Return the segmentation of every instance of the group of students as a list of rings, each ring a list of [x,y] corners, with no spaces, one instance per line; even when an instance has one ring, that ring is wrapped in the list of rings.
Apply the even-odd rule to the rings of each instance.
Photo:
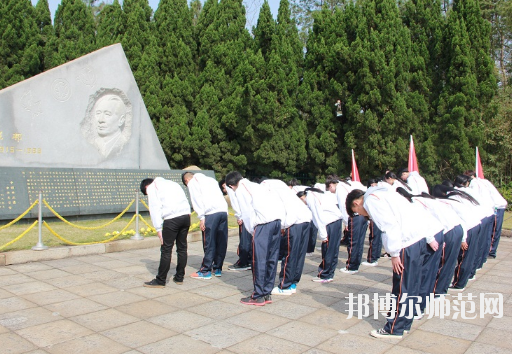
[[[252,270],[254,288],[252,294],[241,299],[242,304],[261,306],[272,302],[272,295],[291,295],[296,293],[306,257],[314,252],[317,239],[321,242],[321,261],[314,282],[332,283],[338,263],[340,243],[347,244],[347,262],[339,271],[348,274],[357,273],[361,265],[377,266],[383,247],[391,259],[393,271],[393,294],[396,300],[396,311],[388,316],[385,328],[370,332],[373,337],[400,337],[412,326],[412,319],[402,307],[410,306],[421,311],[415,318],[421,317],[429,295],[441,296],[451,290],[461,292],[489,257],[496,257],[506,201],[488,180],[476,178],[473,170],[458,176],[453,183],[446,181],[432,188],[431,195],[425,180],[416,172],[410,172],[404,169],[398,175],[387,170],[383,178],[371,179],[366,187],[359,182],[328,175],[324,183],[311,187],[299,185],[295,179],[285,183],[279,180],[250,181],[236,171],[230,172],[218,185],[216,180],[203,174],[186,172],[182,177],[183,184],[188,187],[193,208],[197,212],[203,237],[204,256],[200,269],[190,276],[196,279],[211,279],[212,273],[220,278],[227,247],[227,204],[222,194],[227,193],[239,225],[238,259],[229,270]],[[186,230],[190,224],[190,208],[184,192],[177,183],[160,178],[142,180],[141,191],[148,196],[151,218],[162,244],[159,270],[155,279],[143,285],[150,287],[163,287],[168,273],[172,246],[176,241],[178,260],[174,282],[182,285],[186,260]],[[362,262],[365,237],[369,227],[369,246],[366,260]],[[279,261],[281,261],[278,284],[274,286]],[[414,302],[401,301],[404,294]],[[181,220],[186,214],[188,223]]]

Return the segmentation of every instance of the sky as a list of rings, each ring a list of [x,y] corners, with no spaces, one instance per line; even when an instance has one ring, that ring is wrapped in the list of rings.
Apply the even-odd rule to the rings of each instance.
[[[246,16],[248,24],[247,28],[251,28],[256,25],[259,14],[259,11],[263,3],[263,0],[243,0],[244,5],[246,5]],[[56,9],[61,2],[61,0],[48,0],[50,10],[53,22]],[[279,0],[268,0],[268,1],[273,15],[276,19],[279,5]],[[154,12],[157,8],[160,0],[149,0],[149,5],[153,8]],[[111,3],[113,0],[103,0],[107,3]],[[34,5],[36,4],[38,0],[31,0]],[[119,1],[122,3],[122,0]]]

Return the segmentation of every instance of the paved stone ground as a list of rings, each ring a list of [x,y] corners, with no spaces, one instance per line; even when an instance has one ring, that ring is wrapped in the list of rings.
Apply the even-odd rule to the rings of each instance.
[[[369,336],[370,330],[382,327],[384,318],[347,319],[347,293],[384,294],[391,289],[390,259],[381,260],[379,267],[363,267],[357,275],[347,275],[337,272],[333,283],[323,285],[312,282],[319,259],[318,253],[307,259],[302,280],[295,295],[274,297],[274,303],[261,307],[241,305],[238,300],[252,291],[251,271],[239,272],[224,271],[222,277],[209,280],[185,279],[184,285],[178,286],[171,281],[165,289],[150,289],[142,287],[142,282],[152,280],[158,265],[159,249],[154,248],[31,263],[0,267],[0,353],[241,353],[343,353],[451,353],[512,353],[512,318],[512,239],[501,240],[497,260],[490,259],[464,293],[498,292],[503,294],[504,318],[494,318],[490,315],[472,320],[427,318],[414,323],[412,332],[400,340],[375,339]],[[200,242],[191,242],[189,246],[189,264],[186,274],[191,274],[200,265],[202,250]],[[236,238],[231,236],[225,268],[236,260]],[[340,254],[340,265],[347,258],[343,250]]]

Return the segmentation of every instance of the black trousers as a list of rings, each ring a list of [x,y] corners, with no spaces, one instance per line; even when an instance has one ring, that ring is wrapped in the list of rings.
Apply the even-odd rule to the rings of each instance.
[[[172,219],[164,220],[162,232],[163,243],[161,246],[161,251],[160,264],[158,270],[158,275],[155,277],[159,284],[165,285],[170,266],[172,251],[174,244],[176,241],[177,263],[176,272],[175,276],[177,281],[183,281],[185,273],[185,268],[187,264],[187,237],[190,224],[190,215],[184,215]]]

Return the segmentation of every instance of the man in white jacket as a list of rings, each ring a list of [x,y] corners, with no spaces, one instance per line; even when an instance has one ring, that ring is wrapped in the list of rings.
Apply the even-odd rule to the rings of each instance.
[[[174,244],[176,242],[177,253],[178,259],[177,260],[176,273],[173,278],[174,282],[179,285],[183,284],[183,280],[187,263],[187,237],[190,224],[190,207],[185,194],[182,188],[178,183],[158,177],[154,179],[144,179],[141,183],[140,188],[142,193],[148,196],[148,203],[151,219],[161,243],[161,254],[157,277],[149,282],[144,283],[144,287],[163,288],[166,284],[167,274],[170,268],[171,257]]]
[[[475,172],[471,170],[472,171],[466,171],[464,174],[470,177],[470,189],[477,189],[482,194],[487,194],[492,199],[494,206],[494,217],[491,237],[488,249],[488,254],[486,251],[483,262],[486,262],[488,256],[496,259],[496,251],[499,243],[505,211],[508,204],[507,200],[503,197],[492,183],[486,179],[477,178]]]
[[[384,187],[373,187],[368,189],[366,193],[356,189],[350,192],[346,200],[346,206],[348,213],[353,215],[354,213],[371,218],[382,232],[382,238],[384,247],[391,256],[393,272],[393,282],[392,293],[396,304],[384,327],[378,330],[373,330],[370,334],[377,338],[401,338],[405,330],[409,330],[413,320],[413,312],[411,306],[415,306],[416,300],[419,296],[421,279],[423,258],[426,248],[426,236],[433,236],[431,228],[415,214],[414,210],[407,201],[397,193],[390,192]],[[435,249],[435,240],[432,244]]]
[[[284,207],[280,199],[265,187],[247,180],[237,171],[232,171],[226,177],[226,185],[235,191],[236,196],[242,216],[243,223],[249,233],[253,234],[253,263],[252,267],[254,290],[251,296],[241,299],[241,303],[248,305],[263,306],[271,302],[271,292],[273,288],[277,266],[279,251],[281,227],[281,220],[285,219],[286,215]]]
[[[182,176],[182,181],[188,188],[192,205],[199,218],[203,244],[204,256],[201,267],[197,272],[190,276],[195,279],[210,279],[213,271],[215,276],[220,277],[222,274],[222,268],[227,249],[228,233],[227,217],[228,207],[217,181],[213,177],[208,177],[201,173],[195,173],[185,172]]]

